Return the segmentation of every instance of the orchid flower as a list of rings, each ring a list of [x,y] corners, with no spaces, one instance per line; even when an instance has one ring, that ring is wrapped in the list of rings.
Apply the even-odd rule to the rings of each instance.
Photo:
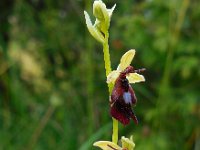
[[[109,141],[99,141],[94,143],[93,145],[98,147],[102,149],[103,150],[134,150],[135,144],[133,141],[132,137],[131,135],[130,139],[123,136],[121,139],[122,147],[121,147],[114,143]]]
[[[124,71],[131,63],[135,55],[135,51],[136,50],[132,49],[130,50],[124,54],[121,58],[120,63],[117,68],[117,70],[112,71],[107,77],[107,83],[113,83],[113,85],[120,74],[120,72]],[[145,80],[144,76],[137,73],[129,73],[127,77],[127,78],[129,82],[129,83],[133,83],[144,82]]]

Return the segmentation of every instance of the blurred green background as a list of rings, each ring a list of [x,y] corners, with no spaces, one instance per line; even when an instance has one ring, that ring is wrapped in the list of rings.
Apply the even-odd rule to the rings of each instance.
[[[87,10],[92,17],[92,0],[1,0],[0,5],[0,150],[74,150],[78,149],[82,150],[97,149],[91,146],[94,141],[101,140],[111,140],[112,122],[109,113],[108,93],[104,67],[102,46],[91,37],[86,27],[83,11]],[[157,0],[104,0],[109,9],[116,3],[117,5],[113,15],[110,30],[110,50],[113,70],[116,68],[122,55],[131,48],[136,48],[136,55],[132,65],[136,68],[144,67],[148,70],[144,74],[147,82],[131,85],[135,90],[138,101],[137,105],[134,109],[139,119],[138,127],[132,122],[126,127],[120,124],[119,136],[124,135],[128,137],[133,134],[136,145],[136,150],[200,150],[200,22],[200,0],[171,0],[167,1]]]

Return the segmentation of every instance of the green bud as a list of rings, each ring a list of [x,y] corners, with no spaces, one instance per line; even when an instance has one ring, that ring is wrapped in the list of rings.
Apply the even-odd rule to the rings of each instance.
[[[100,0],[96,0],[95,2],[94,0],[93,7],[93,13],[96,18],[100,21],[106,22],[104,21],[109,19],[109,14],[105,4]]]
[[[93,4],[93,13],[96,18],[95,24],[93,25],[87,12],[85,10],[84,13],[87,27],[91,35],[98,41],[102,43],[104,43],[105,39],[104,35],[107,33],[110,25],[110,21],[112,14],[113,11],[116,5],[114,5],[111,9],[107,9],[105,4],[100,0],[95,0]]]
[[[121,140],[122,144],[122,148],[125,148],[129,150],[134,150],[135,144],[133,141],[132,137],[131,135],[130,139],[126,138],[127,137],[122,136]]]
[[[116,5],[114,5],[111,9],[107,9],[105,4],[100,0],[96,0],[95,2],[94,0],[93,7],[93,13],[97,20],[96,19],[95,26],[98,26],[103,33],[108,32],[109,26],[110,26],[110,22],[112,14],[113,11]]]
[[[84,13],[86,21],[86,24],[88,29],[90,33],[95,39],[101,43],[104,43],[105,40],[103,34],[98,30],[100,29],[96,28],[93,24],[92,26],[92,23],[88,14],[85,10]]]

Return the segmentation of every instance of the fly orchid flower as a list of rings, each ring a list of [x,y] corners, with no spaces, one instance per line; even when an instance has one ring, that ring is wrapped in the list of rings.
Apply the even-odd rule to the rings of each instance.
[[[129,140],[129,138],[125,138],[124,135],[121,139],[122,147],[121,147],[114,143],[109,141],[99,141],[94,143],[93,145],[98,147],[102,149],[103,150],[134,150],[135,144],[132,139],[132,135]]]
[[[129,83],[133,83],[145,81],[144,77],[137,73],[146,70],[144,69],[140,69],[136,70],[131,66],[130,65],[133,58],[135,54],[135,50],[129,50],[129,51],[125,53],[122,57],[119,65],[117,69],[118,70],[113,71],[108,75],[107,80],[108,83],[113,83],[114,85],[110,100],[110,108],[111,106],[110,113],[112,117],[113,117],[122,123],[122,124],[126,125],[130,122],[130,118],[134,120],[135,124],[139,124],[137,118],[132,109],[132,106],[136,105],[137,101],[134,91]]]
[[[135,51],[136,50],[132,49],[130,50],[124,54],[121,58],[120,63],[117,68],[117,70],[112,71],[107,77],[107,83],[113,83],[113,85],[118,77],[119,77],[120,73],[121,72],[125,70],[128,66],[130,66],[131,63],[135,55]],[[129,83],[133,83],[144,82],[145,80],[144,76],[137,73],[130,73],[125,77],[128,79]]]
[[[114,5],[111,9],[107,9],[105,4],[100,0],[95,0],[93,4],[93,13],[96,18],[94,25],[92,23],[90,19],[90,17],[86,11],[84,11],[86,22],[87,27],[92,36],[98,41],[104,44],[105,40],[104,34],[109,31],[108,30],[110,25],[110,21],[112,14],[113,10],[114,10],[116,5]]]

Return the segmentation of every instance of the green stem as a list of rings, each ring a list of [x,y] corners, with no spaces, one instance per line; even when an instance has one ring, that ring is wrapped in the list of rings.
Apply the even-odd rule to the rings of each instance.
[[[111,71],[111,64],[109,51],[109,47],[108,43],[109,33],[106,33],[105,36],[105,41],[103,45],[104,59],[105,64],[106,76],[108,76],[108,75]]]
[[[108,37],[109,39],[109,33],[107,33],[109,32],[105,33],[105,41],[103,45],[104,60],[105,64],[106,76],[107,77],[112,70],[111,67],[110,55],[109,50]],[[112,89],[112,85],[110,84],[108,84],[109,92],[109,96],[111,93]]]
[[[113,128],[112,141],[113,142],[116,144],[117,144],[118,138],[118,120],[115,119],[115,118],[111,118],[113,119]]]
[[[103,45],[104,59],[105,64],[106,76],[107,77],[109,73],[110,73],[112,69],[111,68],[111,63],[110,59],[109,46],[108,42],[109,34],[107,31],[105,34],[105,41]],[[118,138],[118,121],[116,119],[112,118],[113,120],[113,127],[112,142],[115,142],[113,143],[117,144]],[[113,88],[113,85],[112,84],[108,84],[109,91],[109,95],[111,95],[111,92]]]

